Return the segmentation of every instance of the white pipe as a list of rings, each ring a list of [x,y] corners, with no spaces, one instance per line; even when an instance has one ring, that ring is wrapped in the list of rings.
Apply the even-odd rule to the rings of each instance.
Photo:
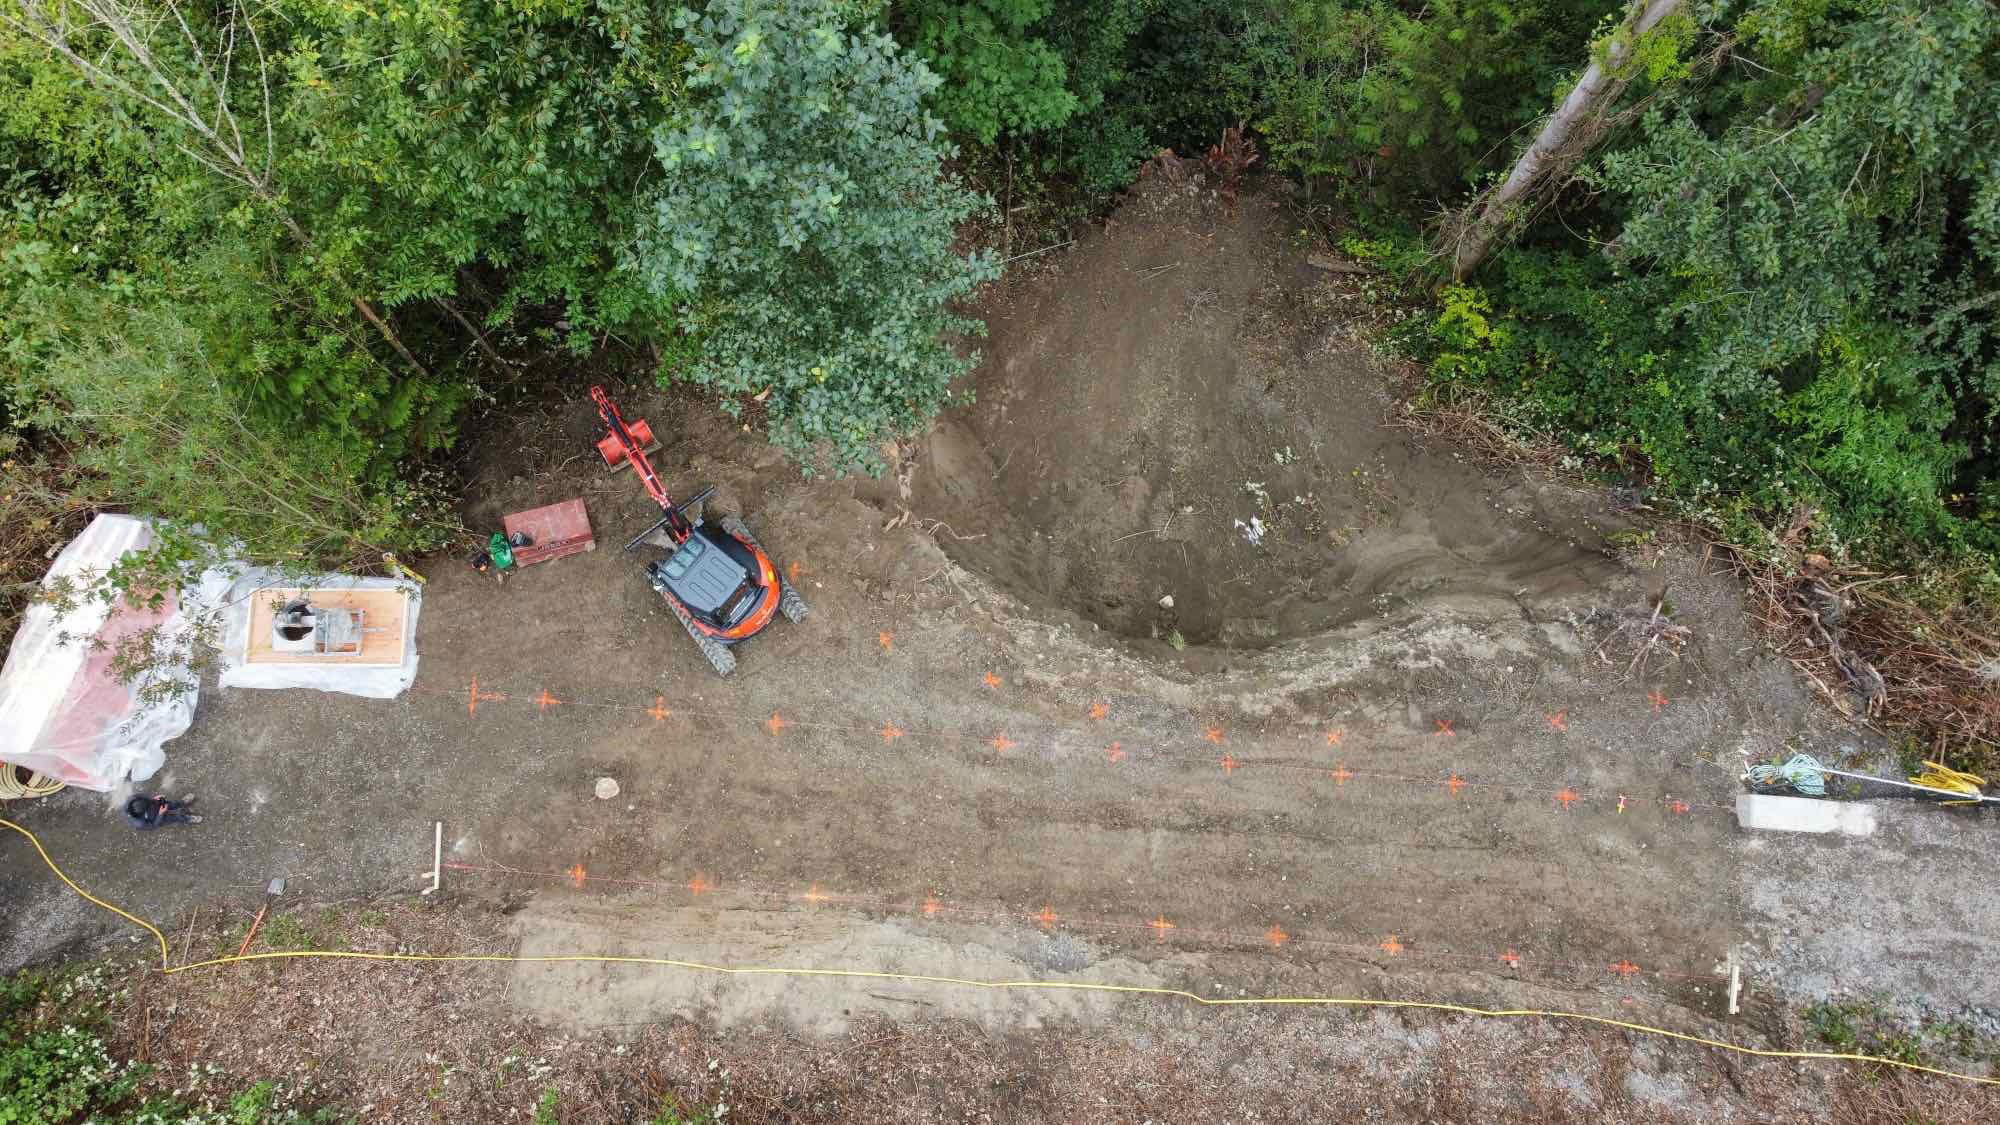
[[[442,821],[434,822],[434,855],[433,866],[430,872],[431,886],[419,893],[427,896],[439,890],[441,877],[441,857]]]

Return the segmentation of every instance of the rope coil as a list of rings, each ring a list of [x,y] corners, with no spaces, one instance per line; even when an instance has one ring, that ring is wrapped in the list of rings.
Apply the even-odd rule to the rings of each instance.
[[[1797,754],[1782,764],[1759,763],[1749,766],[1746,777],[1753,785],[1765,789],[1771,789],[1788,787],[1807,796],[1820,797],[1825,795],[1825,768],[1814,758],[1805,754]]]
[[[1981,776],[1953,769],[1937,762],[1923,761],[1924,771],[1903,781],[1836,769],[1823,764],[1811,756],[1800,753],[1782,763],[1756,763],[1747,767],[1743,778],[1762,793],[1789,788],[1806,796],[1825,797],[1827,775],[1905,788],[1948,798],[1941,803],[1946,806],[1977,805],[1987,801],[2000,802],[2000,797],[1986,797],[1982,791],[1986,781]]]

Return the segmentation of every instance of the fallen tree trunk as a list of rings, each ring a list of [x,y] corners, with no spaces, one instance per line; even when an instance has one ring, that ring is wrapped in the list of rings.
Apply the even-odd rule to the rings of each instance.
[[[1477,268],[1518,224],[1533,189],[1565,176],[1603,135],[1608,109],[1628,82],[1624,72],[1636,40],[1683,6],[1684,0],[1634,0],[1622,25],[1588,67],[1501,184],[1467,206],[1452,242],[1453,280],[1462,280]]]

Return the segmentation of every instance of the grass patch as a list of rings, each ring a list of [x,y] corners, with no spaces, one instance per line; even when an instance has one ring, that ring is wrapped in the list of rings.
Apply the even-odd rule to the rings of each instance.
[[[319,943],[314,930],[292,914],[281,914],[268,916],[260,931],[263,943],[272,951],[293,951],[318,948]]]
[[[1956,1069],[1968,1063],[2000,1063],[2000,1043],[1984,1035],[1964,1019],[1935,1020],[1918,1026],[1888,1010],[1877,1000],[1827,1001],[1806,1006],[1800,1014],[1815,1042],[1831,1050],[1869,1055],[1904,1063]]]
[[[664,1100],[657,1114],[649,1120],[648,1125],[720,1125],[720,1119],[712,1111],[697,1109],[692,1111],[686,1110],[677,1099],[669,1095]]]
[[[1855,1051],[1859,1043],[1859,1033],[1856,1023],[1856,1013],[1852,1006],[1823,1002],[1808,1006],[1803,1014],[1808,1027],[1820,1042],[1838,1051]]]

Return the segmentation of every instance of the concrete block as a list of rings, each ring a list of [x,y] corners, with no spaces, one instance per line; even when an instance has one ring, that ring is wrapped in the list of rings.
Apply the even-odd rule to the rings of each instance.
[[[1869,805],[1853,802],[1762,794],[1744,793],[1737,796],[1736,813],[1740,828],[1752,830],[1821,833],[1836,832],[1847,836],[1864,837],[1872,835],[1876,826],[1875,809]]]

